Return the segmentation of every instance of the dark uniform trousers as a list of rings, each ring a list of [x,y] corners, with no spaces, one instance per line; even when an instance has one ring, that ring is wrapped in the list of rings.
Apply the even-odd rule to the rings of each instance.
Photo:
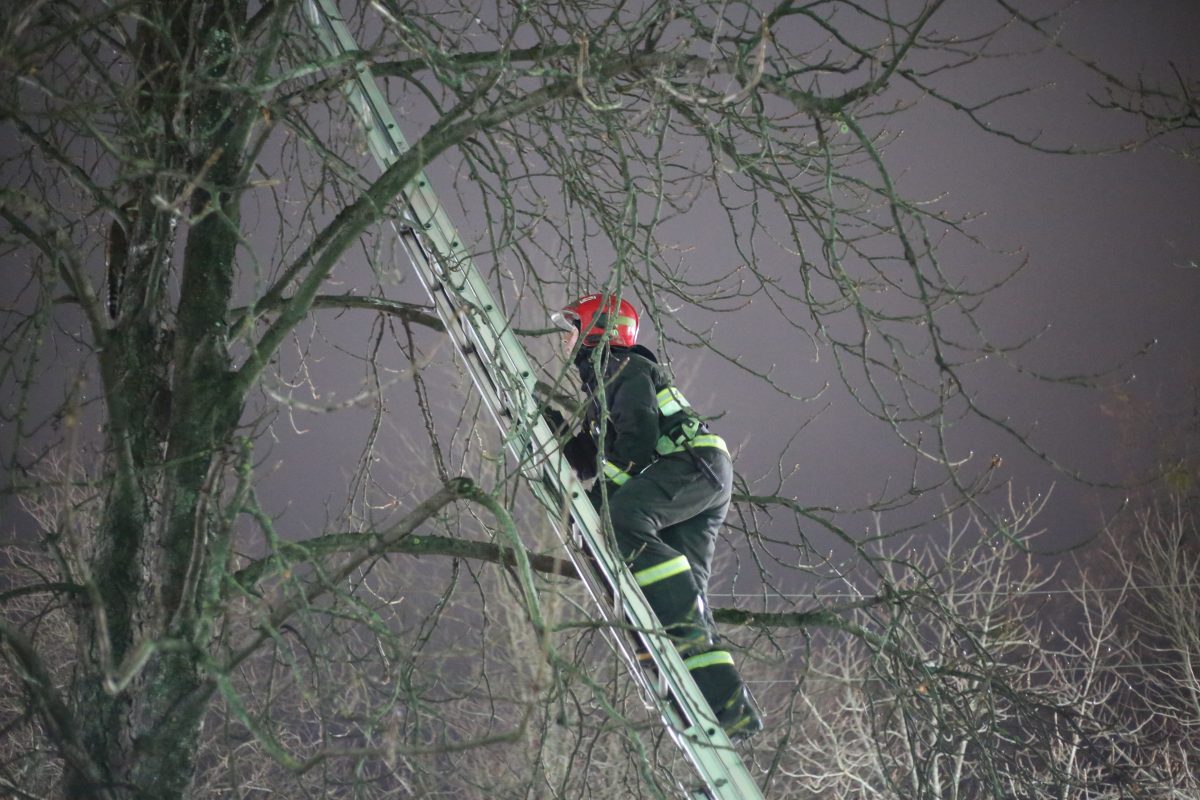
[[[705,599],[718,533],[728,511],[732,488],[732,465],[728,455],[717,447],[701,447],[659,458],[619,487],[609,487],[609,513],[618,548],[665,629],[684,619],[696,606],[696,598]],[[707,466],[716,482],[696,463],[697,458]]]
[[[616,541],[636,580],[666,632],[676,638],[684,663],[706,700],[723,725],[732,717],[731,736],[742,725],[753,731],[762,726],[755,713],[745,711],[743,683],[728,651],[712,649],[712,621],[707,610],[706,592],[718,533],[727,513],[732,493],[732,465],[729,456],[718,447],[700,447],[659,458],[608,495],[609,512]],[[716,478],[715,482],[695,460],[701,460]]]

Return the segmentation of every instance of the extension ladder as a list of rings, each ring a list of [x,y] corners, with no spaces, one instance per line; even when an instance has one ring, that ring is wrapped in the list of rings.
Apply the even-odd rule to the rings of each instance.
[[[474,383],[536,497],[544,505],[578,573],[600,613],[609,644],[620,654],[650,707],[656,710],[667,732],[697,773],[703,786],[691,790],[693,796],[724,800],[752,800],[764,796],[726,735],[719,726],[669,638],[665,634],[628,569],[610,546],[600,519],[539,412],[534,367],[421,172],[398,199],[404,219],[395,229]],[[374,156],[385,170],[409,148],[368,66],[359,59],[343,90],[365,133]],[[333,0],[304,0],[304,16],[331,58],[352,61],[358,49]],[[655,669],[650,671],[639,662],[632,637],[650,653]],[[577,540],[565,528],[561,515],[564,506],[571,511]]]

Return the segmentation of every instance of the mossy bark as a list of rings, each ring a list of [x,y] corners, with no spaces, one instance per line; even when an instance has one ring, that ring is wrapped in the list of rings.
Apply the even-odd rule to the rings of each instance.
[[[131,183],[135,198],[124,273],[111,311],[114,317],[101,347],[101,372],[108,414],[106,431],[111,475],[102,517],[87,557],[88,592],[79,601],[80,643],[73,704],[90,768],[68,764],[67,793],[79,797],[168,798],[185,796],[192,775],[202,714],[209,621],[203,620],[192,591],[207,570],[224,568],[206,558],[218,514],[211,494],[239,420],[244,398],[230,391],[231,362],[225,339],[239,237],[240,176],[246,135],[255,109],[219,82],[233,62],[232,43],[246,17],[245,2],[160,2],[142,3],[138,40],[138,112],[148,156],[159,166],[158,175],[192,176],[191,183],[180,178],[143,178]],[[189,194],[179,298],[172,304],[165,279],[173,267],[177,209],[163,208],[160,198]],[[139,647],[151,654],[118,691],[112,683]]]

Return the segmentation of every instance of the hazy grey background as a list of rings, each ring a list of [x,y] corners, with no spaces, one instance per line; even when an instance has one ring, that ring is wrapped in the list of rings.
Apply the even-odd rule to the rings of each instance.
[[[981,465],[1001,456],[992,507],[1002,504],[1007,481],[1020,501],[1053,491],[1039,524],[1048,530],[1038,547],[1055,550],[1091,540],[1129,492],[1091,484],[1145,480],[1188,426],[1200,375],[1200,271],[1194,261],[1200,258],[1200,169],[1153,142],[1131,152],[1101,156],[1048,156],[983,131],[962,115],[927,99],[886,122],[901,137],[885,151],[901,193],[977,218],[966,227],[984,246],[949,237],[939,256],[949,271],[999,277],[1027,259],[1025,270],[989,297],[979,315],[995,342],[1015,343],[1042,331],[1018,356],[1018,365],[1051,374],[1110,373],[1099,390],[1034,380],[994,361],[965,370],[978,403],[1030,436],[1031,444],[1089,482],[1079,482],[1027,451],[1008,435],[978,421],[965,421],[951,434],[957,455]],[[775,368],[782,386],[816,401],[798,406],[714,355],[675,347],[666,352],[693,402],[708,414],[724,414],[716,427],[737,450],[737,467],[755,492],[775,493],[774,473],[796,469],[781,491],[808,506],[855,510],[907,484],[914,458],[884,427],[868,420],[842,387],[833,362],[790,332],[769,323],[752,306],[718,318],[715,342],[754,369]],[[1051,52],[1011,56],[943,74],[936,84],[961,97],[987,97],[1007,89],[1043,87],[988,111],[986,119],[1049,147],[1107,148],[1145,136],[1141,121],[1096,108],[1086,96],[1104,89],[1095,75]],[[1200,12],[1194,2],[1092,2],[1069,14],[1062,41],[1127,79],[1168,77],[1169,60],[1186,76],[1200,77]],[[292,468],[266,480],[266,497],[287,515],[289,536],[315,535],[341,508],[348,476],[357,464],[370,418],[357,410],[319,419],[301,412],[272,426],[276,439],[263,463],[311,463],[301,480]],[[427,449],[410,379],[401,376],[389,389],[386,427],[405,433],[416,449],[385,449],[378,476],[394,476],[400,493]],[[722,271],[739,258],[700,202],[692,214],[660,228],[696,272]],[[438,404],[444,444],[469,399],[435,371],[427,377]],[[363,376],[355,361],[326,359],[316,368],[319,386],[347,397]],[[952,3],[937,18],[942,29],[972,30],[974,10],[996,6],[968,1]],[[425,300],[403,263],[397,263],[396,299]],[[453,193],[454,163],[430,167],[435,190],[446,200]],[[886,519],[886,525],[912,524],[937,507],[937,497]],[[341,326],[360,342],[368,337],[365,314],[351,313],[323,327]],[[459,215],[454,220],[468,240],[481,235],[480,219]],[[427,354],[445,356],[449,346],[419,331],[419,343]],[[838,517],[853,534],[863,530],[870,517]],[[1016,30],[1010,41],[1031,49],[1045,44]],[[803,430],[779,462],[780,446],[801,426]],[[778,525],[784,536],[794,536],[794,523],[788,517]],[[713,321],[690,316],[685,324],[703,326]],[[656,334],[648,324],[642,339],[653,345]],[[715,586],[727,588],[731,570]]]
[[[1200,271],[1194,264],[1200,257],[1200,168],[1152,142],[1132,152],[1098,156],[1046,155],[982,131],[962,115],[927,99],[886,123],[902,135],[884,152],[902,193],[965,214],[981,214],[967,228],[984,246],[949,238],[939,257],[948,270],[1000,277],[1027,257],[1027,268],[987,300],[979,316],[996,342],[1012,343],[1046,330],[1017,357],[1022,366],[1057,375],[1114,370],[1099,390],[1032,380],[994,362],[968,370],[979,403],[1027,433],[1036,447],[1093,482],[1120,483],[1145,478],[1196,404],[1200,343]],[[846,509],[862,506],[908,478],[912,458],[882,426],[870,424],[841,386],[831,358],[768,324],[750,308],[719,317],[716,342],[759,370],[775,364],[781,382],[801,396],[826,391],[797,414],[797,406],[711,354],[675,348],[667,353],[694,403],[710,414],[724,413],[717,428],[737,449],[737,469],[748,478],[769,477],[751,488],[767,491],[783,439],[808,421],[782,463],[799,469],[784,489],[806,505]],[[987,97],[1009,88],[1049,85],[987,111],[987,119],[1052,147],[1109,148],[1144,135],[1142,122],[1090,104],[1086,94],[1103,88],[1093,75],[1052,52],[1013,56],[946,73],[938,84],[963,96]],[[1069,12],[1063,42],[1129,80],[1141,73],[1164,80],[1169,60],[1187,76],[1200,76],[1200,12],[1194,2],[1099,2]],[[355,412],[320,418],[300,412],[272,427],[278,438],[266,462],[308,459],[311,478],[298,486],[292,469],[270,484],[277,508],[288,508],[296,534],[317,532],[337,503],[360,450],[367,418]],[[962,457],[973,451],[975,460],[1004,459],[997,478],[1010,481],[1018,499],[1054,491],[1040,522],[1050,530],[1042,547],[1068,546],[1096,536],[1103,520],[1116,512],[1126,492],[1072,481],[993,427],[972,420],[953,435]],[[739,258],[699,204],[690,216],[663,225],[660,236],[677,243],[687,262],[701,275],[707,263],[722,269]],[[390,388],[388,426],[408,431],[419,452],[425,443],[408,378]],[[357,364],[322,363],[320,384],[345,396],[363,375]],[[939,26],[969,30],[978,3],[950,3]],[[435,190],[446,200],[453,194],[454,164],[431,166]],[[394,297],[421,302],[424,296],[400,263]],[[438,398],[448,424],[469,401],[460,395]],[[454,219],[466,238],[482,235],[478,220],[458,215]],[[415,456],[398,450],[389,457],[399,476]],[[349,314],[333,325],[359,326],[366,337],[363,315]],[[421,347],[436,353],[436,339],[420,333]],[[1158,345],[1137,359],[1133,356],[1154,339]],[[654,332],[648,324],[642,338],[653,345]]]
[[[1100,390],[1028,380],[995,363],[969,371],[979,404],[1029,433],[1034,445],[1092,482],[1137,482],[1155,468],[1196,413],[1200,358],[1200,168],[1154,143],[1114,156],[1045,155],[982,131],[963,115],[928,100],[887,124],[904,132],[885,153],[901,192],[912,198],[941,198],[940,206],[982,215],[967,226],[994,253],[951,237],[938,255],[947,269],[999,275],[1025,257],[1029,266],[984,303],[980,316],[995,341],[1012,343],[1046,330],[1017,356],[1017,364],[1052,374],[1070,375],[1111,370]],[[755,313],[739,313],[721,319],[722,339],[761,367],[774,361],[796,376],[790,386],[807,395],[834,384],[812,407],[823,408],[796,442],[790,463],[799,463],[798,498],[807,504],[846,508],[880,497],[886,479],[904,481],[910,460],[879,426],[864,425],[862,412],[839,390],[832,364],[793,337],[781,342],[756,325]],[[989,111],[984,117],[1028,137],[1042,131],[1043,146],[1109,148],[1145,135],[1141,122],[1099,108],[1085,96],[1103,88],[1095,77],[1051,54],[1030,54],[947,73],[938,85],[980,99],[1007,88],[1054,83]],[[1200,4],[1192,2],[1104,2],[1079,4],[1068,16],[1063,42],[1121,76],[1143,74],[1166,80],[1168,60],[1193,81],[1200,77]],[[1128,493],[1074,482],[992,427],[971,422],[955,438],[978,459],[1003,458],[999,477],[1011,480],[1019,498],[1054,491],[1040,522],[1050,530],[1043,546],[1064,546],[1092,538]],[[720,431],[743,445],[737,465],[745,475],[768,472],[778,439],[796,410],[779,396],[757,390],[733,368],[705,357],[701,384],[712,393],[712,407],[728,409]],[[694,244],[698,258],[734,258],[702,223],[666,227],[664,232]],[[974,2],[959,2],[937,17],[945,28],[971,25]],[[1134,358],[1151,341],[1156,346]]]
[[[1114,370],[1102,390],[1034,381],[1001,364],[987,363],[967,371],[979,403],[1030,434],[1034,446],[1093,481],[1116,483],[1144,479],[1197,410],[1196,386],[1200,383],[1200,225],[1200,168],[1152,142],[1132,152],[1101,156],[1048,156],[982,131],[963,116],[927,99],[886,123],[900,137],[884,152],[902,193],[965,214],[983,214],[968,225],[985,247],[950,238],[939,256],[951,272],[1000,276],[1028,258],[1026,269],[991,296],[979,314],[994,339],[1012,343],[1046,329],[1017,359],[1024,366],[1058,375]],[[737,469],[760,491],[774,490],[769,477],[778,467],[798,469],[784,491],[809,506],[856,509],[906,480],[913,461],[884,427],[870,423],[841,386],[832,359],[768,324],[751,307],[719,318],[715,342],[758,370],[775,364],[780,381],[797,394],[820,396],[800,408],[714,355],[672,347],[667,353],[694,403],[708,414],[723,414],[716,428],[737,450]],[[1055,148],[1073,143],[1101,149],[1136,139],[1145,132],[1139,121],[1097,108],[1085,96],[1102,88],[1094,76],[1060,56],[1044,53],[1002,58],[943,75],[938,84],[963,96],[987,97],[1009,88],[1055,83],[988,111],[988,119]],[[317,533],[339,513],[373,419],[365,409],[323,414],[297,410],[279,417],[257,451],[265,474],[262,501],[285,521],[281,529],[293,539]],[[1085,2],[1069,13],[1062,41],[1129,80],[1141,73],[1165,81],[1170,61],[1194,82],[1200,75],[1200,6],[1194,1],[1125,2]],[[965,422],[953,437],[959,456],[1004,460],[997,478],[1010,481],[1018,498],[1054,492],[1041,521],[1050,531],[1043,545],[1067,546],[1093,537],[1126,493],[1072,481],[989,425]],[[338,355],[339,336],[360,346],[372,337],[369,314],[321,312],[308,365],[322,395],[309,403],[335,402],[357,392],[367,372],[362,361]],[[426,445],[409,377],[386,374],[388,413],[382,422],[390,441],[376,475],[405,495]],[[660,229],[700,275],[707,266],[723,269],[738,258],[699,203],[694,213]],[[474,403],[460,391],[468,384],[440,365],[429,378],[436,395],[446,438],[460,411]],[[994,4],[958,0],[934,18],[945,29],[970,27],[973,13]],[[419,285],[397,261],[393,298],[424,302]],[[431,166],[434,189],[445,199],[453,195],[454,164]],[[337,291],[353,291],[356,271],[371,269],[362,259],[339,268]],[[418,344],[428,356],[446,356],[449,345],[418,330]],[[481,236],[480,220],[458,214],[454,219],[467,239]],[[379,363],[400,369],[405,360],[385,338]],[[804,428],[780,463],[781,443],[800,426]],[[1133,358],[1152,339],[1158,342],[1147,354]],[[653,344],[654,332],[648,325],[643,338]]]

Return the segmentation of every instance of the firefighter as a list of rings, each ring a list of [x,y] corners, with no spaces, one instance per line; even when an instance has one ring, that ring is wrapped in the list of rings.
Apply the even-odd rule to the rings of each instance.
[[[583,480],[599,477],[590,494],[598,507],[605,496],[618,548],[666,633],[672,637],[686,665],[723,728],[733,738],[744,738],[762,730],[761,718],[735,667],[731,653],[714,645],[711,617],[706,608],[706,591],[718,533],[730,504],[733,470],[727,447],[694,410],[649,349],[637,344],[638,314],[630,303],[610,295],[589,294],[552,315],[555,324],[564,329],[564,349],[573,356],[588,400],[582,431],[564,442],[564,454]],[[551,424],[565,432],[563,416],[551,410]]]

